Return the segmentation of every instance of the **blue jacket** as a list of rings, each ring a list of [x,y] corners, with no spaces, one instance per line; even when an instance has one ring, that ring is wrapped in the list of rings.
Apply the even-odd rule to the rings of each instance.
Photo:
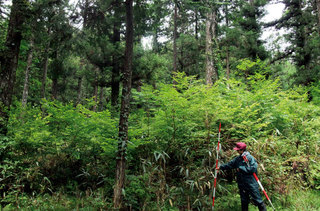
[[[238,156],[226,164],[220,166],[220,169],[223,170],[235,169],[239,169],[239,171],[237,171],[237,181],[239,188],[243,188],[248,189],[246,188],[253,189],[259,188],[259,186],[255,179],[253,175],[253,173],[257,173],[257,162],[249,152],[245,151],[243,154]],[[249,162],[249,166],[247,165],[242,156],[244,154],[247,158]]]

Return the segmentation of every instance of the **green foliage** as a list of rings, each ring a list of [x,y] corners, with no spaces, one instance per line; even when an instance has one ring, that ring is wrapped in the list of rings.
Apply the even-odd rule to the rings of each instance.
[[[319,34],[316,30],[316,15],[312,1],[285,0],[286,9],[282,21],[275,23],[277,28],[288,28],[286,37],[290,43],[286,53],[292,53],[294,64],[289,62],[268,66],[265,59],[269,57],[261,40],[263,8],[268,2],[264,0],[246,1],[160,1],[137,1],[134,7],[135,27],[133,70],[133,82],[143,82],[142,92],[133,90],[129,123],[129,139],[126,157],[127,164],[124,203],[131,210],[208,210],[211,206],[211,199],[218,124],[222,123],[222,143],[221,162],[226,162],[236,155],[231,149],[235,142],[243,140],[259,163],[259,176],[278,209],[318,210],[318,193],[311,191],[320,189],[319,151],[320,103],[320,84],[315,81],[319,75]],[[107,110],[96,112],[89,110],[98,103],[85,98],[91,98],[96,84],[102,92],[104,87],[113,93],[117,90],[119,77],[116,73],[123,67],[125,28],[124,20],[125,14],[121,1],[82,1],[71,9],[68,5],[69,1],[59,1],[43,0],[30,3],[30,16],[23,29],[18,66],[15,77],[14,97],[16,102],[21,100],[30,36],[36,32],[35,46],[29,81],[29,103],[25,109],[18,102],[7,110],[1,106],[1,113],[9,113],[9,121],[0,115],[0,125],[8,125],[8,134],[0,129],[0,203],[5,209],[50,210],[105,210],[111,208],[115,173],[118,132],[118,118]],[[204,31],[207,12],[213,8],[217,9],[216,39],[214,43],[214,63],[221,77],[225,74],[222,64],[228,56],[231,80],[220,79],[211,88],[203,84],[205,60]],[[233,172],[220,174],[216,202],[221,210],[239,210],[240,201],[235,183],[230,183],[234,178]],[[174,3],[178,10],[177,29],[177,59],[179,72],[174,75],[176,84],[172,85],[172,40],[160,42],[160,38],[172,38]],[[0,52],[4,49],[8,24],[9,6],[0,5]],[[50,56],[46,93],[59,101],[40,101],[41,81],[46,56]],[[153,50],[144,50],[138,43],[145,36],[153,37]],[[77,90],[82,95],[81,104],[75,107],[73,102],[78,96]],[[294,83],[311,85],[307,88],[293,87]],[[294,196],[293,190],[302,191],[306,191]],[[100,101],[109,101],[108,97],[101,96]],[[101,108],[110,107],[103,104]]]
[[[317,105],[319,105],[320,103],[320,83],[318,82],[314,83],[310,88],[310,93],[312,100],[313,103]]]
[[[170,81],[171,75],[169,68],[171,62],[166,56],[155,53],[151,52],[153,51],[144,50],[139,46],[135,46],[134,52],[135,58],[133,62],[133,73],[134,77],[138,77],[148,84],[152,84],[152,85],[156,86],[156,83],[165,83],[169,81]]]
[[[275,206],[277,210],[282,210],[289,211],[294,210],[296,211],[301,210],[306,211],[310,210],[315,211],[320,209],[319,190],[303,191],[297,189],[293,189],[286,197],[281,197],[279,201],[280,202],[275,203]]]
[[[216,139],[212,140],[211,136],[216,136],[218,123],[222,121],[223,129],[222,145],[228,156],[222,155],[224,161],[231,159],[231,150],[235,141],[241,140],[247,143],[251,152],[264,167],[265,171],[260,172],[263,183],[271,195],[284,194],[288,193],[289,189],[299,184],[305,187],[317,187],[318,181],[318,171],[313,162],[318,160],[318,136],[316,130],[319,119],[319,108],[307,102],[307,95],[305,89],[299,88],[286,91],[280,89],[279,80],[266,80],[264,76],[259,74],[248,77],[247,85],[239,81],[233,80],[226,81],[220,80],[214,86],[210,88],[203,85],[192,77],[187,77],[183,74],[177,74],[176,78],[177,84],[173,87],[169,85],[159,85],[159,90],[154,90],[152,95],[152,88],[146,86],[139,96],[142,104],[153,99],[152,104],[146,104],[143,109],[148,110],[148,116],[154,116],[147,121],[145,116],[141,118],[141,123],[131,127],[138,129],[145,135],[141,140],[153,140],[157,150],[161,149],[168,154],[165,165],[167,170],[162,165],[161,172],[171,179],[166,192],[163,194],[164,200],[171,200],[176,206],[187,206],[186,202],[188,197],[194,208],[209,207],[211,203],[206,198],[210,193],[212,183],[211,170],[215,159],[212,150],[215,146]],[[147,154],[142,151],[139,157],[147,158],[151,162],[152,153]],[[175,190],[181,190],[181,194],[176,194]],[[293,164],[297,164],[297,169],[293,168]],[[257,63],[248,62],[253,66]],[[303,170],[308,166],[309,171]]]
[[[111,119],[109,110],[97,113],[92,111],[81,105],[75,107],[71,104],[63,105],[57,102],[44,101],[40,107],[31,107],[23,108],[19,105],[11,109],[10,113],[9,130],[8,135],[10,141],[3,142],[3,148],[8,148],[7,153],[2,156],[8,158],[1,163],[1,174],[3,179],[0,183],[3,189],[9,193],[8,197],[4,197],[0,202],[7,203],[11,200],[8,198],[10,194],[17,192],[36,193],[54,192],[60,189],[64,192],[69,192],[77,188],[82,190],[99,188],[102,184],[106,185],[108,192],[112,189],[112,185],[109,181],[106,175],[113,175],[115,163],[114,161],[117,139],[117,131],[116,122]],[[101,168],[104,166],[109,166],[109,169]]]
[[[285,11],[282,16],[280,21],[275,21],[276,28],[281,28],[286,30],[286,34],[284,36],[289,44],[286,48],[286,52],[294,52],[289,56],[292,58],[297,69],[294,79],[296,84],[310,85],[311,83],[315,82],[315,78],[319,77],[318,76],[319,70],[319,48],[315,48],[314,46],[319,46],[319,34],[317,30],[314,30],[314,28],[318,23],[317,15],[312,15],[317,13],[314,10],[316,9],[315,2],[305,1],[288,0],[283,2],[285,5]]]
[[[13,204],[8,205],[3,208],[4,211],[17,210],[17,209],[22,210],[48,210],[52,211],[57,210],[81,210],[85,211],[96,210],[105,210],[111,206],[111,202],[104,198],[104,191],[100,189],[95,192],[91,192],[89,191],[85,194],[79,193],[78,198],[70,195],[64,195],[60,193],[52,195],[47,194],[30,196],[23,194],[19,197],[17,201]]]
[[[26,150],[30,147],[32,147],[31,152],[36,149],[40,151],[43,146],[54,146],[55,150],[60,151],[71,152],[74,157],[78,158],[82,155],[82,150],[97,150],[96,145],[106,150],[110,150],[111,149],[116,136],[116,122],[110,118],[110,112],[106,111],[98,113],[93,112],[81,105],[74,108],[72,104],[63,105],[58,102],[54,102],[44,101],[41,108],[31,108],[25,111],[23,108],[19,107],[12,111],[9,127],[13,129],[9,131],[9,135],[13,135],[15,139],[16,144],[25,146]],[[24,120],[22,121],[21,116]]]
[[[222,145],[221,162],[227,162],[235,155],[232,150],[234,143],[241,140],[247,143],[250,151],[259,163],[259,176],[270,197],[280,207],[291,209],[295,204],[290,191],[296,188],[310,190],[319,188],[319,135],[317,131],[320,125],[320,109],[308,101],[307,89],[297,87],[289,90],[281,89],[279,80],[269,80],[262,74],[265,67],[263,62],[244,61],[239,68],[245,70],[253,67],[257,73],[247,77],[246,83],[232,79],[218,81],[211,87],[205,86],[202,81],[182,73],[177,73],[175,77],[176,85],[157,83],[157,89],[151,86],[143,86],[141,92],[133,92],[132,109],[129,125],[129,141],[126,159],[128,164],[124,199],[126,206],[135,209],[158,209],[162,210],[193,209],[209,209],[211,205],[211,197],[213,182],[212,171],[215,161],[215,151],[219,121],[222,123]],[[95,193],[101,193],[89,207],[112,207],[111,200],[113,192],[117,135],[117,120],[112,118],[109,111],[95,112],[88,109],[94,102],[88,101],[88,106],[68,104],[64,105],[58,102],[43,101],[40,107],[22,107],[17,105],[11,109],[10,114],[8,140],[3,140],[4,160],[1,164],[1,175],[4,179],[0,184],[6,195],[2,200],[2,206],[47,207],[51,199],[45,193],[53,194],[58,193],[76,196],[90,190]],[[233,178],[233,172],[219,175],[216,204],[222,209],[237,209],[240,203],[239,196],[234,194],[237,188],[234,184],[227,183]],[[82,196],[75,199],[66,199],[67,206],[81,208],[79,200],[84,200]],[[26,199],[33,193],[39,203],[32,203]],[[317,206],[313,204],[309,206],[312,210]],[[110,200],[104,201],[102,195]],[[52,204],[54,209],[59,205]],[[313,194],[307,196],[312,198]],[[287,197],[285,202],[283,196]]]
[[[149,187],[145,185],[148,181],[149,179],[147,174],[139,176],[129,175],[128,174],[127,180],[128,178],[129,184],[125,190],[125,195],[124,195],[128,205],[137,208],[141,208],[145,206],[146,206],[145,202],[150,202],[154,195],[150,193]]]
[[[185,34],[181,34],[177,40],[178,53],[177,54],[179,62],[177,67],[180,71],[184,72],[188,75],[201,75],[201,73],[198,69],[204,69],[204,63],[205,57],[201,51],[203,51],[200,46],[202,45],[201,41],[203,41],[198,39],[193,35]],[[218,58],[218,55],[215,51],[214,58]],[[219,62],[215,62],[215,64],[217,63]]]
[[[295,81],[294,75],[296,74],[296,68],[294,65],[287,61],[283,61],[285,62],[279,62],[281,63],[270,66],[272,77],[277,78],[279,78],[281,84],[284,89],[289,89],[291,86],[292,88]]]
[[[255,1],[253,5],[247,1],[240,0],[230,5],[228,11],[230,14],[228,18],[231,23],[232,27],[226,27],[225,31],[227,34],[226,39],[228,46],[232,46],[231,55],[237,59],[235,60],[241,59],[248,58],[252,60],[258,58],[264,60],[268,58],[268,54],[263,44],[264,42],[260,39],[262,32],[262,27],[259,23],[259,19],[263,17],[264,13],[263,8],[266,5],[267,1],[263,0]]]
[[[263,60],[258,59],[255,61],[251,61],[248,59],[245,59],[241,60],[237,66],[236,65],[237,71],[234,73],[239,77],[244,77],[245,79],[251,75],[261,74],[262,75],[268,75],[270,74],[270,70],[269,66],[266,65],[266,62],[262,61]]]

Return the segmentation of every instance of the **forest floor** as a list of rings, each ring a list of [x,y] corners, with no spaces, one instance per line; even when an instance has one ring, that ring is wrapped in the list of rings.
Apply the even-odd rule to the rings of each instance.
[[[50,210],[54,211],[75,210],[89,211],[98,210],[110,210],[110,200],[103,197],[99,196],[99,194],[94,194],[90,196],[82,197],[76,197],[60,194],[56,194],[50,195],[46,194],[41,196],[35,197],[29,197],[25,196],[17,198],[18,203],[9,205],[8,204],[5,208],[1,208],[1,211],[22,210]],[[279,198],[273,202],[276,210],[291,211],[320,211],[320,191],[316,190],[300,190],[302,191],[297,191],[285,196],[284,198]],[[240,199],[234,196],[231,200],[228,200],[228,203],[217,204],[215,210],[220,211],[241,211],[240,204]],[[161,209],[166,210],[178,211],[180,209],[172,207],[171,207]],[[258,210],[258,208],[250,204],[249,211],[254,211]],[[269,203],[266,202],[268,210],[272,210]],[[146,210],[155,210],[155,207]]]

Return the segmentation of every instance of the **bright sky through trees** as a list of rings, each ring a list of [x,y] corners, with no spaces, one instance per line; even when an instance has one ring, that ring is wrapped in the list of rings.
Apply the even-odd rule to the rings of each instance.
[[[274,4],[270,4],[266,5],[266,10],[267,12],[265,16],[262,20],[264,22],[270,22],[278,19],[282,16],[284,8],[285,5],[282,3],[278,3]],[[263,30],[262,39],[266,41],[265,45],[267,49],[271,49],[272,42],[276,39],[277,39],[278,36],[283,34],[283,30],[277,30],[277,31],[272,27]],[[287,45],[284,43],[282,43],[282,48]]]
[[[266,5],[266,14],[262,20],[264,22],[270,22],[278,19],[282,16],[285,4],[281,3],[274,3]],[[268,28],[263,30],[262,39],[266,41],[265,45],[267,49],[271,49],[272,42],[279,36],[277,35],[282,35],[283,33],[284,32],[280,30],[276,31],[272,26],[272,28]],[[143,38],[142,41],[144,48],[150,49],[151,45],[152,37],[148,36]],[[160,37],[160,41],[166,40],[166,39]],[[285,42],[280,46],[286,46]]]

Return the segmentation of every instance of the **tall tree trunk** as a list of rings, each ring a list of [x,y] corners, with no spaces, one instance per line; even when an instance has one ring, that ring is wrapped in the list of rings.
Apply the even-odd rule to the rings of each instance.
[[[84,5],[82,16],[83,18],[83,28],[85,29],[87,28],[88,16],[89,4],[89,0],[85,0]]]
[[[78,77],[77,93],[77,99],[75,105],[76,106],[80,103],[81,99],[81,97],[82,91],[81,93],[82,89],[82,85],[83,77],[81,76]]]
[[[25,107],[27,103],[28,94],[29,88],[29,76],[30,68],[32,64],[33,51],[34,45],[34,37],[31,37],[30,44],[30,48],[28,54],[27,60],[27,64],[25,72],[24,88],[23,90],[22,101],[22,105]]]
[[[157,27],[154,31],[152,45],[152,50],[153,48],[154,52],[159,53],[160,51],[160,49],[158,39],[158,32],[159,34],[158,29]]]
[[[54,58],[55,58],[53,62],[54,64],[54,69],[53,67],[51,71],[52,77],[51,99],[56,100],[58,99],[59,85],[59,81],[61,81],[61,74],[63,71],[63,65],[59,50],[60,49],[56,49],[54,53]],[[60,89],[60,97],[62,97],[62,93]],[[61,85],[65,84],[63,83],[65,82],[60,82]],[[65,79],[65,78],[66,77],[62,78]]]
[[[96,111],[98,98],[98,69],[95,69],[95,79],[93,84],[94,88],[94,92],[93,95],[95,103],[95,105],[93,107],[93,111]]]
[[[229,49],[227,46],[226,53],[226,74],[228,81],[230,78],[230,54]]]
[[[48,70],[49,58],[49,49],[48,51],[49,46],[48,44],[46,51],[45,49],[45,53],[44,63],[43,72],[42,80],[41,93],[41,98],[45,99],[46,97],[46,86],[47,74]]]
[[[317,11],[318,21],[318,32],[320,36],[320,0],[316,0]]]
[[[136,88],[137,92],[141,92],[142,91],[142,87],[143,83],[141,78],[139,77],[137,81],[136,82]]]
[[[195,14],[195,37],[197,41],[198,39],[198,10],[196,7],[195,11],[194,16]]]
[[[0,16],[3,12],[2,10],[3,0],[0,0]]]
[[[211,12],[207,13],[206,26],[206,80],[205,78],[207,86],[208,85],[212,85],[213,83],[212,79],[213,75],[213,66],[212,49],[212,37],[210,31],[211,23],[210,18]]]
[[[303,71],[308,68],[310,61],[310,54],[306,48],[306,42],[308,34],[307,36],[306,32],[306,20],[303,19],[298,21],[300,21],[300,25],[297,29],[297,34],[299,42],[298,41],[297,47],[302,50],[298,53],[301,55],[297,55],[298,60],[297,64],[299,69],[300,68],[303,67],[302,70]],[[297,9],[298,17],[303,17],[303,9],[304,5],[303,1],[299,1],[299,6]]]
[[[177,1],[174,1],[174,23],[173,40],[173,76],[177,71],[177,42],[176,44],[177,38],[177,20],[178,16],[177,11],[178,10],[177,5]],[[174,79],[173,83],[176,84],[175,80]]]
[[[82,12],[83,24],[83,29],[85,30],[87,27],[88,17],[89,1],[87,0],[85,0]],[[75,103],[75,108],[79,103],[80,105],[82,94],[82,88],[83,76],[79,76],[78,78],[77,91],[77,99]],[[83,69],[85,65],[85,63],[84,59],[81,59],[80,63],[81,69]]]
[[[226,74],[228,80],[230,77],[230,59],[229,44],[227,44],[226,47]],[[228,15],[229,15],[228,5],[226,3],[225,8],[226,24],[227,29],[229,26],[229,19]],[[228,34],[225,36],[228,37]]]
[[[20,51],[20,46],[22,38],[22,28],[26,18],[27,0],[12,0],[12,5],[11,9],[7,35],[5,44],[4,49],[0,51],[0,134],[7,135],[7,128],[8,114],[3,107],[7,107],[7,109],[10,109],[13,94],[14,90],[14,86],[16,77],[16,70],[18,63],[18,59]]]
[[[52,96],[51,94],[52,100],[56,100],[58,95],[58,79],[57,77],[53,77],[52,82]]]
[[[111,89],[111,106],[116,110],[118,110],[119,101],[120,73],[119,56],[116,52],[113,56],[112,60],[112,70]],[[120,42],[120,29],[121,23],[119,19],[116,19],[113,26],[113,43],[116,47],[117,50]],[[115,0],[115,17],[119,17],[120,13],[119,8],[120,10],[120,4],[119,0]]]
[[[131,91],[132,69],[133,47],[133,0],[126,0],[126,42],[125,59],[122,84],[123,84],[121,106],[120,113],[119,128],[119,132],[118,149],[116,163],[116,175],[115,182],[113,204],[114,202],[114,208],[119,209],[122,205],[122,190],[124,187],[125,180],[126,158],[126,153],[128,138],[128,121],[130,105]]]
[[[206,26],[206,84],[208,85],[212,85],[213,83],[213,77],[215,74],[215,80],[219,79],[214,66],[213,43],[214,38],[215,40],[215,28],[216,14],[214,9],[212,9],[207,13]]]
[[[4,106],[9,108],[12,102],[12,98],[13,94],[15,81],[16,77],[16,70],[18,63],[18,59],[20,51],[20,45],[22,38],[22,28],[26,18],[27,0],[13,0],[11,9],[10,18],[6,40],[5,45],[5,49],[0,52],[0,99]]]
[[[104,97],[104,87],[102,86],[100,86],[99,101],[99,109],[98,107],[99,111],[103,111],[103,107]]]
[[[214,42],[213,45],[213,52],[215,52],[218,47],[216,36],[216,19],[217,13],[215,5],[212,11],[211,21],[212,25],[211,29],[212,37],[212,41]],[[213,66],[214,74],[214,82],[218,80],[219,80],[219,78],[218,69]],[[217,54],[213,54],[213,62],[214,61],[218,59],[214,58],[216,55]]]

